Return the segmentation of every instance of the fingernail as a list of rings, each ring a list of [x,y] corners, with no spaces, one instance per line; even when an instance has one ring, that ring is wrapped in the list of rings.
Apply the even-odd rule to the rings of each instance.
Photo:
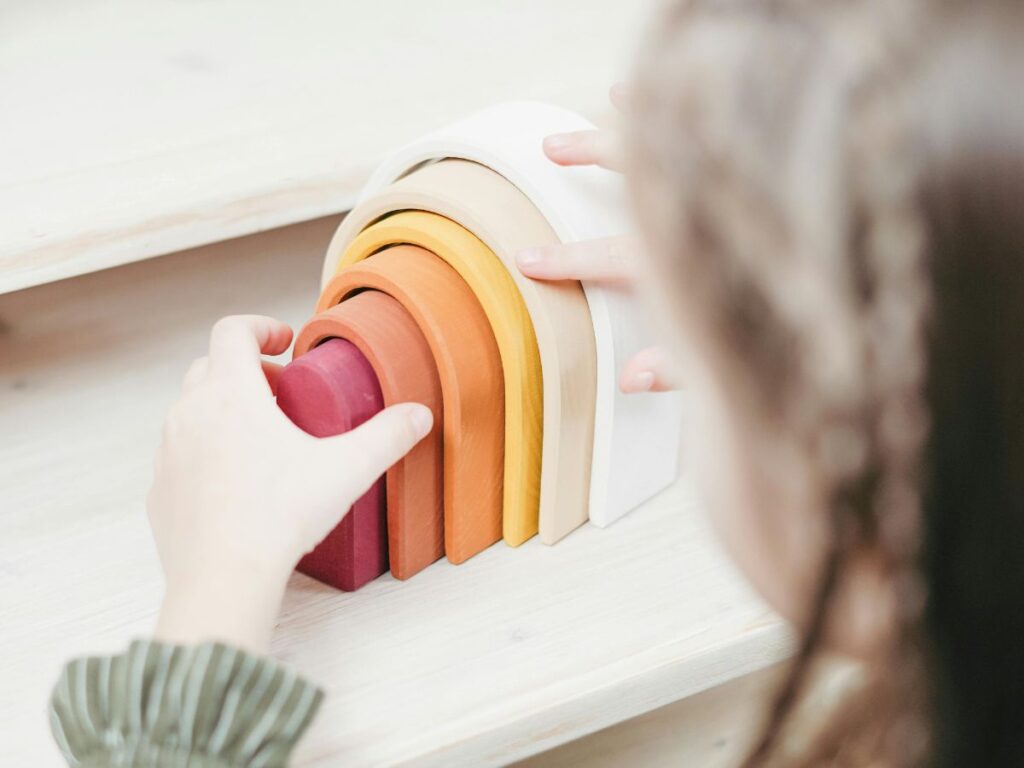
[[[570,146],[572,142],[572,138],[570,134],[554,134],[544,138],[544,148],[549,151],[559,151],[565,149]]]
[[[430,432],[433,425],[433,415],[430,409],[423,405],[415,404],[410,407],[409,418],[413,426],[415,432],[418,438],[423,438]]]
[[[609,94],[612,100],[616,101],[625,102],[628,98],[630,94],[629,86],[624,82],[614,83],[610,90]]]
[[[644,392],[649,391],[653,388],[655,380],[655,374],[650,371],[642,371],[633,375],[631,382],[631,388],[636,392]]]
[[[517,262],[520,267],[527,268],[539,265],[543,260],[543,255],[540,249],[530,248],[519,252],[517,256]]]

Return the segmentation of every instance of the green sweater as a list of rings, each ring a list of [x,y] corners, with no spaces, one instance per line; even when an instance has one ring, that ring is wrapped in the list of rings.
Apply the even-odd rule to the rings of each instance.
[[[214,768],[284,766],[294,746],[312,720],[323,697],[322,691],[271,659],[259,657],[219,643],[179,646],[150,641],[135,641],[124,654],[111,657],[78,658],[66,664],[52,694],[49,713],[52,732],[69,765],[90,768],[113,766]]]

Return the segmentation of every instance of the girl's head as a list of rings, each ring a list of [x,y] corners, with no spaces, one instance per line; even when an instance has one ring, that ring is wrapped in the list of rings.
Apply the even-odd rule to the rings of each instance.
[[[776,726],[781,726],[812,654],[825,643],[863,656],[877,673],[870,708],[841,748],[876,754],[889,765],[1007,765],[1024,763],[1024,415],[1024,17],[1012,2],[894,2],[890,0],[696,0],[674,4],[647,42],[634,85],[630,143],[636,206],[650,254],[653,294],[674,331],[691,403],[692,464],[727,548],[767,600],[803,629],[804,643],[792,680],[779,698]]]

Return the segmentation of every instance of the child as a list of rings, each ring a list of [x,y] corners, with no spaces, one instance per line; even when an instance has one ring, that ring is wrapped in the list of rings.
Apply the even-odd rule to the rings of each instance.
[[[801,631],[801,649],[749,765],[993,766],[1024,765],[1024,610],[1024,358],[1018,346],[1024,317],[1024,107],[1024,13],[1003,0],[934,3],[875,0],[698,0],[673,4],[647,42],[629,98],[625,156],[645,246],[643,259],[607,258],[607,243],[524,253],[522,271],[538,278],[638,279],[671,331],[672,347],[644,352],[623,371],[623,388],[642,391],[667,386],[671,359],[685,383],[701,448],[691,464],[722,540],[751,581]],[[169,420],[148,505],[169,587],[154,639],[114,659],[71,662],[54,694],[53,729],[68,758],[105,751],[112,763],[134,749],[138,765],[187,750],[230,764],[282,763],[314,712],[319,692],[262,657],[284,582],[292,567],[361,492],[429,428],[429,414],[413,405],[393,408],[353,433],[320,442],[298,433],[276,409],[259,358],[286,349],[289,329],[267,318],[232,318],[214,328],[209,359],[195,364]],[[795,756],[789,715],[805,690],[812,659],[826,646],[856,654],[869,670],[866,681]],[[558,162],[618,162],[613,142],[601,133],[549,139],[547,152]],[[155,698],[156,709],[141,723],[128,680],[149,694],[174,673],[187,684]],[[183,742],[176,732],[183,700],[190,702],[188,731],[205,734],[203,743]],[[353,470],[342,479],[307,468],[341,461]],[[259,678],[266,706],[237,706]],[[298,472],[325,479],[320,487],[291,481]],[[121,731],[100,718],[116,702]]]

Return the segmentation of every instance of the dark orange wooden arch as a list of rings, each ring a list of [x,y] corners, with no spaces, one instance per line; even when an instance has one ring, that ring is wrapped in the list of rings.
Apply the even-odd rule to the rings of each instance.
[[[397,579],[407,579],[444,555],[443,500],[443,411],[441,383],[429,344],[413,317],[392,296],[376,291],[365,291],[317,314],[300,331],[295,344],[295,355],[299,356],[328,339],[339,338],[349,341],[365,356],[379,380],[385,407],[403,402],[419,402],[431,408],[434,416],[434,428],[410,453],[386,473],[388,547],[391,571]]]

